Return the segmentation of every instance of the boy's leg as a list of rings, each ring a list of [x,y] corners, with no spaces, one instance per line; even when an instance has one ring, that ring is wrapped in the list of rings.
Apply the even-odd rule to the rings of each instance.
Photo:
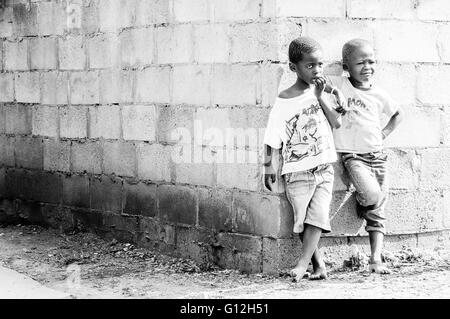
[[[374,272],[380,274],[389,274],[392,272],[383,264],[381,255],[383,246],[384,235],[382,232],[374,231],[369,232],[369,237],[371,249],[371,257],[369,263],[369,271]]]
[[[301,256],[295,268],[291,271],[294,276],[294,280],[298,281],[302,279],[306,273],[306,271],[314,253],[317,249],[318,244],[322,233],[322,229],[312,225],[306,224],[304,225],[303,242]]]
[[[369,234],[370,244],[371,248],[370,271],[382,274],[387,274],[391,272],[382,264],[381,255],[385,230],[384,224],[385,222],[384,211],[387,195],[385,179],[386,175],[386,156],[382,155],[376,158],[358,156],[354,157],[344,158],[344,164],[354,185],[357,192],[357,200],[360,205],[359,209],[363,217],[366,221],[366,230]]]
[[[318,247],[317,246],[312,256],[311,261],[313,268],[313,274],[309,275],[309,279],[314,280],[328,279],[327,278],[327,274],[325,262],[323,261],[322,256]],[[303,244],[303,233],[298,235]]]

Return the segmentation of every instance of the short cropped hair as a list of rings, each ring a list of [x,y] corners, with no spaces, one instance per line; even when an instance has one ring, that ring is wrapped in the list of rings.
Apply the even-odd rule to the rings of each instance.
[[[297,63],[303,59],[303,55],[304,53],[309,54],[322,49],[321,45],[315,40],[311,38],[307,37],[298,37],[291,42],[289,46],[289,58],[290,62],[295,63]]]
[[[344,44],[342,51],[342,56],[343,62],[344,64],[348,63],[350,56],[355,50],[355,49],[366,46],[372,47],[371,43],[369,41],[362,39],[352,39]]]

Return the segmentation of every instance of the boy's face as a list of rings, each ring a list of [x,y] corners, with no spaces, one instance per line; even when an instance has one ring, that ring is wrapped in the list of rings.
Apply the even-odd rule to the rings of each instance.
[[[323,67],[322,54],[321,50],[317,50],[311,53],[303,53],[303,59],[296,63],[290,63],[290,69],[298,75],[296,76],[305,82],[305,83],[310,84],[314,84],[314,80],[323,75]]]
[[[347,63],[344,64],[344,69],[349,72],[351,78],[359,83],[364,84],[370,83],[372,81],[373,75],[375,72],[375,63],[376,65],[374,50],[369,46],[362,46],[355,49],[350,55],[348,59]]]

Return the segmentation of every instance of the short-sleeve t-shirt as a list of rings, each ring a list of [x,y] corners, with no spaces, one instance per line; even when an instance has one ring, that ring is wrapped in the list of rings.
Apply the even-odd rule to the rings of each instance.
[[[342,118],[342,124],[340,128],[333,130],[336,151],[344,153],[367,153],[379,151],[383,149],[382,126],[382,115],[385,114],[388,118],[396,113],[398,109],[397,103],[391,98],[389,94],[380,88],[374,87],[368,90],[355,89],[347,77],[342,77],[333,76],[329,78],[336,87],[341,90],[347,101],[348,112]]]
[[[335,162],[337,157],[334,145],[332,132],[330,126],[320,105],[312,90],[309,90],[301,95],[290,99],[277,98],[270,113],[263,143],[275,149],[282,149],[283,163],[281,175],[288,173],[307,170],[323,164]]]

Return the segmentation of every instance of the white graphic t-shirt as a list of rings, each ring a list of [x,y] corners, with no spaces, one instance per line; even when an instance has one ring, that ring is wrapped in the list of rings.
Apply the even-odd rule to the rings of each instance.
[[[336,87],[341,90],[346,99],[349,111],[342,117],[342,124],[340,128],[333,130],[335,145],[337,152],[352,153],[367,153],[381,151],[383,147],[382,128],[382,115],[384,114],[389,118],[397,112],[398,108],[397,103],[391,98],[389,94],[380,88],[374,87],[369,90],[365,90],[355,89],[347,77],[342,77],[330,76],[329,78]]]
[[[319,103],[312,90],[311,90],[297,97],[287,99],[277,98],[270,114],[264,138],[264,144],[268,145],[275,149],[282,149],[283,160],[282,175],[293,172],[308,170],[322,164],[335,162],[337,158],[331,128]]]

